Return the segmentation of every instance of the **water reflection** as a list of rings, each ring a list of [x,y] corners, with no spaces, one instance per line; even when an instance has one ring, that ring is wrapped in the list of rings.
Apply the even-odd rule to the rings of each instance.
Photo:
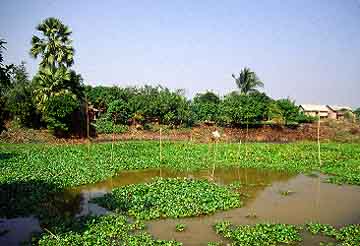
[[[249,199],[256,197],[255,194],[274,182],[289,180],[293,175],[283,172],[270,171],[254,169],[234,168],[219,168],[215,169],[206,169],[198,171],[189,172],[170,170],[172,169],[152,169],[129,171],[124,171],[113,177],[101,182],[77,187],[65,192],[76,195],[80,194],[81,198],[80,204],[78,204],[81,208],[78,215],[85,215],[90,213],[98,215],[108,212],[103,208],[88,202],[93,198],[101,196],[109,192],[114,188],[132,184],[150,182],[153,178],[158,177],[168,178],[183,177],[198,179],[206,179],[221,184],[226,185],[238,181],[244,184],[246,191],[249,195]]]
[[[174,239],[190,246],[207,245],[203,242],[216,241],[220,242],[223,239],[214,233],[213,226],[217,221],[228,220],[235,224],[254,224],[264,222],[296,224],[303,224],[312,221],[340,226],[348,224],[356,224],[360,223],[360,187],[344,185],[340,186],[322,182],[325,177],[313,178],[302,175],[298,175],[288,180],[283,180],[266,187],[259,192],[252,193],[255,197],[247,202],[244,207],[217,213],[209,216],[177,219],[155,220],[148,223],[148,231],[157,238],[166,239]],[[320,238],[307,236],[303,245],[314,245]],[[175,226],[179,223],[187,224],[187,231],[180,233],[175,232]],[[285,196],[279,193],[289,190],[295,191],[291,195]]]
[[[274,171],[253,169],[235,168],[212,168],[193,172],[181,172],[168,169],[149,169],[133,171],[124,171],[113,177],[102,182],[76,187],[60,193],[52,194],[43,202],[39,205],[49,216],[76,217],[90,214],[99,215],[110,213],[107,210],[89,201],[93,198],[101,196],[109,192],[114,188],[132,184],[148,182],[157,177],[184,177],[196,179],[206,179],[221,184],[226,185],[236,181],[242,184],[238,191],[246,195],[242,197],[245,203],[245,207],[216,213],[210,216],[205,216],[190,218],[157,220],[148,222],[148,231],[157,238],[164,239],[175,239],[187,245],[206,245],[206,242],[223,240],[214,233],[212,226],[218,221],[226,219],[231,221],[235,224],[252,224],[267,221],[283,223],[302,224],[314,220],[335,225],[360,223],[360,210],[358,206],[360,202],[360,186],[339,186],[321,182],[322,177],[317,178]],[[21,240],[28,240],[32,231],[40,231],[39,221],[32,216],[26,218],[0,219],[0,231],[9,231],[0,237],[0,245],[18,244]],[[175,226],[179,223],[187,224],[187,231],[180,233],[175,232]],[[291,190],[295,192],[288,196],[282,196],[280,191],[286,191]]]

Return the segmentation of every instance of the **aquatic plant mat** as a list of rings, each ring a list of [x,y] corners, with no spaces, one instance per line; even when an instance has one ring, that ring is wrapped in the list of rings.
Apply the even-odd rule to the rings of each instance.
[[[237,166],[237,167],[279,170],[291,172],[310,172],[314,170],[333,175],[332,182],[355,184],[360,185],[360,144],[336,143],[324,143],[321,147],[322,164],[319,168],[317,144],[312,142],[304,143],[278,144],[252,143],[244,144],[235,143],[227,144],[195,144],[187,142],[166,142],[162,143],[161,161],[159,153],[160,147],[157,141],[134,141],[132,142],[119,142],[114,144],[113,149],[111,144],[52,145],[36,144],[0,144],[0,184],[40,180],[60,188],[71,187],[83,184],[94,183],[108,178],[123,170],[165,167],[180,170],[197,170],[205,168]]]
[[[130,223],[126,217],[115,215],[107,215],[109,216],[95,217],[86,217],[80,220],[78,220],[72,224],[68,231],[65,230],[57,232],[52,232],[48,231],[39,241],[38,244],[43,246],[54,245],[117,245],[138,246],[142,245],[157,246],[175,246],[182,245],[181,243],[171,240],[170,241],[153,239],[148,233],[140,231],[137,224]]]
[[[140,227],[137,221],[129,223],[123,215],[117,215],[94,218],[76,218],[80,211],[81,195],[67,193],[63,197],[58,195],[75,186],[99,182],[114,176],[124,170],[146,169],[153,168],[186,171],[235,167],[282,171],[289,173],[324,173],[331,176],[328,181],[334,183],[360,185],[360,145],[347,143],[323,143],[321,147],[322,166],[318,162],[318,149],[316,143],[266,144],[262,143],[232,144],[221,143],[197,144],[189,142],[162,142],[161,159],[159,142],[134,141],[108,144],[60,145],[28,144],[0,144],[0,219],[15,218],[31,216],[38,219],[43,230],[40,241],[33,241],[44,245],[117,245],[179,245],[170,241],[158,241],[142,231],[135,229]],[[116,212],[123,213],[133,219],[176,218],[211,214],[215,212],[241,206],[241,201],[247,199],[236,190],[244,185],[238,182],[227,186],[218,185],[210,181],[194,179],[172,179],[162,178],[149,183],[131,185],[121,188],[117,188],[110,194],[96,200],[102,205]],[[345,245],[358,245],[359,225],[349,225],[341,229],[336,229],[336,234],[332,229],[309,227]],[[291,240],[298,243],[294,227],[270,226],[269,230],[291,232],[290,237],[268,236],[274,240]],[[291,199],[301,194],[298,190],[288,196],[279,194],[290,194],[290,187],[276,192],[283,199]],[[12,234],[0,228],[0,239]],[[258,226],[256,230],[268,234],[267,227]],[[191,232],[191,227],[186,226],[184,231],[175,233],[185,234]],[[76,206],[70,208],[68,200],[76,200]],[[244,232],[255,233],[254,229],[248,228]],[[259,244],[252,245],[267,245],[265,239]],[[236,241],[236,236],[227,239]],[[123,228],[120,232],[115,228]],[[233,232],[235,227],[229,227]]]
[[[320,234],[327,237],[335,239],[338,243],[336,245],[351,246],[356,246],[360,245],[360,225],[353,225],[345,226],[339,229],[336,229],[330,225],[315,223],[310,223],[305,225],[273,224],[266,223],[251,225],[245,225],[235,226],[227,221],[222,221],[217,223],[214,227],[217,233],[230,240],[233,246],[255,246],[286,245],[301,245],[302,240],[301,233],[307,231],[314,235]],[[335,245],[331,243],[324,242],[319,245]]]
[[[94,199],[100,205],[113,211],[123,212],[138,219],[146,220],[166,217],[175,218],[195,216],[211,214],[218,210],[225,210],[242,206],[239,194],[223,186],[203,180],[198,180],[175,178],[157,178],[153,182],[142,184],[134,184],[114,189],[110,194]]]

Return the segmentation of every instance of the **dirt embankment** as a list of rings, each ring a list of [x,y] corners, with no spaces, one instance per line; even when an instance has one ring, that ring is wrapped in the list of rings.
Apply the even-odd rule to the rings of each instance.
[[[179,129],[174,129],[162,128],[161,138],[164,140],[181,141],[207,142],[212,141],[212,132],[218,130],[221,136],[219,141],[226,142],[237,142],[241,141],[264,142],[288,142],[310,140],[317,140],[318,125],[316,123],[312,124],[303,124],[297,127],[288,127],[276,125],[269,125],[253,128],[223,128],[215,126],[210,126],[204,125],[191,128]],[[4,142],[17,143],[47,143],[70,144],[74,144],[87,142],[89,140],[76,138],[61,139],[53,137],[48,130],[30,130],[19,129],[17,130],[11,130],[0,135],[0,140]],[[323,121],[320,127],[320,140],[327,141],[355,142],[360,143],[360,124],[338,121]],[[128,132],[121,134],[100,134],[95,138],[91,139],[92,142],[106,142],[114,140],[118,141],[125,140],[160,140],[160,134],[159,127],[155,130],[140,130],[130,127]]]
[[[208,126],[204,125],[187,129],[163,129],[161,136],[163,140],[177,140],[201,142],[207,142],[212,141],[212,132],[218,130],[221,136],[220,141],[227,142],[252,141],[253,142],[288,142],[310,140],[317,140],[318,125],[316,124],[303,124],[297,127],[292,128],[276,125],[269,125],[253,128],[222,128],[215,126]],[[331,122],[327,121],[320,124],[320,136],[321,140],[329,140],[349,142],[360,141],[360,124],[341,122]],[[99,135],[95,141],[110,141],[114,138],[116,140],[160,140],[160,131],[142,131],[131,129],[126,133],[112,136],[108,134]]]

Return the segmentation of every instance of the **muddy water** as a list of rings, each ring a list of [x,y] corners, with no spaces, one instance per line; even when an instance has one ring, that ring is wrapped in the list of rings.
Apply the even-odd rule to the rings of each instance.
[[[174,239],[184,243],[184,245],[204,245],[210,241],[221,242],[222,238],[215,234],[212,227],[217,221],[224,220],[228,220],[235,224],[252,224],[264,222],[299,224],[315,221],[339,226],[347,224],[360,223],[360,187],[352,186],[340,186],[321,182],[324,177],[314,178],[302,175],[299,175],[288,180],[273,180],[272,184],[261,190],[254,192],[256,198],[246,201],[244,207],[223,212],[217,213],[211,216],[180,219],[175,220],[171,219],[151,221],[148,225],[148,231],[156,237],[163,239]],[[319,237],[312,237],[308,235],[304,239],[304,245],[318,245]],[[175,227],[177,223],[182,223],[187,225],[187,230],[181,233],[175,232]],[[292,191],[290,194],[285,196],[280,193],[283,191]]]
[[[216,235],[212,228],[213,224],[220,220],[228,220],[236,224],[251,224],[265,221],[300,224],[314,220],[335,225],[340,225],[354,223],[360,223],[360,186],[340,186],[321,182],[324,177],[315,178],[302,175],[292,175],[287,173],[263,170],[234,168],[201,170],[196,172],[178,172],[167,169],[150,169],[134,171],[125,171],[114,177],[102,182],[77,187],[49,198],[49,209],[54,209],[53,213],[69,216],[81,216],[89,214],[102,215],[110,212],[95,204],[89,202],[92,198],[104,195],[116,187],[137,183],[148,182],[155,177],[182,177],[207,179],[220,184],[228,184],[238,180],[245,185],[238,191],[247,195],[243,197],[245,203],[244,207],[214,214],[215,215],[182,219],[171,219],[151,221],[147,223],[147,230],[158,239],[174,239],[184,243],[184,245],[205,245],[210,241],[221,241],[221,238]],[[18,218],[5,220],[0,218],[0,231],[8,231],[0,237],[0,245],[13,245],[30,238],[30,231],[40,231],[39,223],[36,218],[30,217],[28,218]],[[318,245],[316,237],[306,236],[304,245]],[[185,223],[188,227],[183,233],[175,232],[175,226],[179,223]],[[283,191],[293,191],[287,196],[279,194]]]

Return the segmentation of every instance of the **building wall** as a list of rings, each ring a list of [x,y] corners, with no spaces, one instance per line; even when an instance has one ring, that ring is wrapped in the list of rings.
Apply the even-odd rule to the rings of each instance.
[[[337,113],[333,111],[329,110],[328,117],[330,119],[337,119]]]
[[[329,116],[328,112],[323,111],[319,112],[315,111],[303,111],[305,115],[311,116],[313,117],[320,116],[320,118],[328,118]],[[336,115],[335,116],[336,118]]]

